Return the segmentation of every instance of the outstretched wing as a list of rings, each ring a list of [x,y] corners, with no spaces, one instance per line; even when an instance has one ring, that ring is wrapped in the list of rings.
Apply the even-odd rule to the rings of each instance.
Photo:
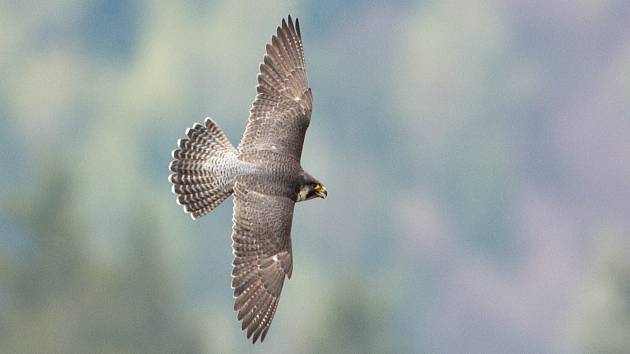
[[[286,22],[283,18],[281,27],[277,27],[277,33],[272,38],[272,43],[266,45],[266,52],[258,77],[257,94],[251,108],[247,126],[239,146],[240,157],[244,160],[256,162],[258,152],[262,150],[270,150],[300,161],[304,137],[309,124],[312,108],[312,96],[307,80],[303,48],[300,31],[299,23],[296,18],[295,26],[290,16]]]
[[[254,177],[245,177],[237,180],[234,190],[233,230],[232,234],[234,259],[233,263],[232,282],[235,300],[234,307],[238,320],[242,322],[242,329],[247,331],[247,338],[253,336],[254,344],[259,337],[263,342],[276,310],[283,285],[285,276],[291,277],[292,267],[292,256],[290,234],[295,201],[287,197],[259,193],[247,185],[256,183]]]

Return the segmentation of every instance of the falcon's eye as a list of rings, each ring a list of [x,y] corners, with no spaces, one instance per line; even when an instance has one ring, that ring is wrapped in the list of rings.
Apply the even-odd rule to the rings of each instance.
[[[327,195],[327,191],[325,187],[319,183],[316,183],[312,185],[312,187],[315,192],[315,196],[322,198],[325,198]]]
[[[313,199],[314,198],[319,196],[322,187],[321,184],[317,183],[311,183],[311,184],[304,187],[305,193],[305,200]]]
[[[318,188],[317,184],[312,184],[308,187],[308,195],[311,196],[316,194],[318,189]]]

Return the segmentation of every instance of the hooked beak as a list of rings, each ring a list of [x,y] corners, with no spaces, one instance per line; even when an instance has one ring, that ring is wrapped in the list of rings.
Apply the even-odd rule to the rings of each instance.
[[[317,196],[323,199],[325,199],[327,196],[327,191],[325,187],[323,186],[321,186],[317,191]]]

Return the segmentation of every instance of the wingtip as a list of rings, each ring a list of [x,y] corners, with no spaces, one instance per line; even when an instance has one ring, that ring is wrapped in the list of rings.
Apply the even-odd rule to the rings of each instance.
[[[265,340],[269,327],[267,326],[263,331],[263,333],[261,335],[261,340],[260,338],[261,343]]]

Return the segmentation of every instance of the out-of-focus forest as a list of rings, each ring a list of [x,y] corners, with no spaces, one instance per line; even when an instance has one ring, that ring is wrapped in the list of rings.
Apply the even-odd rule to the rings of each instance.
[[[226,353],[243,351],[277,353],[525,353],[625,353],[630,346],[630,2],[618,0],[535,1],[179,1],[0,1],[0,353]],[[170,152],[187,127],[211,115],[235,144],[240,139],[255,92],[257,66],[278,23],[289,13],[300,19],[315,107],[302,158],[303,166],[326,184],[330,197],[297,205],[293,228],[294,273],[285,285],[279,309],[265,343],[251,347],[232,312],[231,269],[231,200],[199,221],[192,221],[175,202],[167,181]]]

